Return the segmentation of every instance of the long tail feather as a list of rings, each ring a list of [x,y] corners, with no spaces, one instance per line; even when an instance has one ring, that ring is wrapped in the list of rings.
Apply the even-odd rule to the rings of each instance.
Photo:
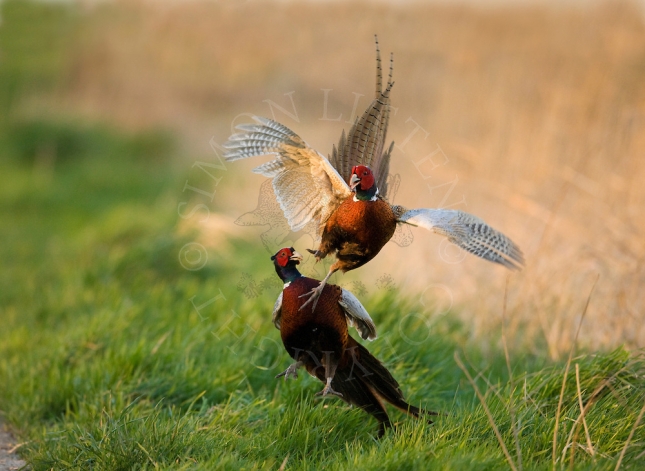
[[[410,404],[406,402],[398,383],[386,367],[363,346],[351,338],[350,344],[353,344],[355,355],[354,374],[361,380],[378,396],[400,410],[416,417],[422,414],[435,415],[435,413],[426,411]],[[358,365],[363,366],[363,371]]]
[[[435,415],[437,414],[409,404],[405,400],[398,383],[384,365],[363,346],[350,337],[347,350],[342,363],[337,369],[331,386],[343,395],[343,400],[364,410],[376,418],[379,422],[379,437],[383,434],[386,429],[392,426],[384,405],[386,401],[400,410],[418,418],[423,415]],[[317,371],[317,375],[320,380],[324,381],[322,373]]]
[[[390,93],[394,84],[392,80],[393,72],[393,59],[391,55],[388,78],[384,88],[380,50],[378,40],[375,35],[376,51],[376,83],[374,99],[363,113],[356,118],[352,127],[347,135],[343,134],[337,146],[333,148],[330,160],[336,169],[347,182],[350,178],[352,166],[365,165],[371,168],[376,177],[379,190],[381,196],[387,197],[387,187],[386,182],[389,169],[389,161],[391,154],[391,150],[386,150],[384,146],[388,128],[390,109]]]

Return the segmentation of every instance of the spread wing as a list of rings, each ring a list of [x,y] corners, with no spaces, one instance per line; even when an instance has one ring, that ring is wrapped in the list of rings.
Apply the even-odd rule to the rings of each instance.
[[[313,220],[317,222],[319,234],[323,225],[340,204],[351,194],[350,188],[326,158],[307,145],[301,138],[288,128],[267,118],[255,117],[256,124],[241,125],[237,127],[242,133],[232,135],[224,146],[226,150],[224,157],[229,161],[268,154],[276,155],[275,159],[257,167],[252,171],[274,179],[272,183],[277,200],[292,230],[297,232]]]
[[[281,316],[282,312],[281,311],[282,307],[283,293],[281,292],[274,305],[274,307],[272,315],[272,321],[277,329],[280,330],[281,326]]]
[[[357,118],[348,135],[343,131],[338,146],[334,146],[329,160],[346,182],[350,180],[352,167],[358,165],[365,165],[370,167],[375,176],[380,195],[387,198],[389,166],[390,158],[394,143],[392,142],[386,151],[384,147],[389,119],[390,107],[390,93],[392,85],[393,58],[390,62],[390,72],[386,88],[383,92],[382,83],[382,72],[379,45],[376,37],[377,66],[375,98],[370,105],[361,116]]]
[[[524,257],[517,245],[506,236],[492,228],[482,220],[470,214],[456,210],[434,209],[414,209],[402,213],[398,221],[426,228],[447,237],[450,242],[471,253],[489,261],[500,264],[512,270],[520,270],[524,264]]]
[[[375,325],[368,313],[358,299],[348,290],[342,289],[339,303],[346,315],[349,325],[353,326],[360,334],[363,339],[373,340],[377,337]]]

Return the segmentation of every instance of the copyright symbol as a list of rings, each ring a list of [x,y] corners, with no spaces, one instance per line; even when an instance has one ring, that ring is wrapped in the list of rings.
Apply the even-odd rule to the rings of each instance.
[[[208,254],[206,248],[200,244],[195,242],[191,242],[184,245],[179,252],[179,261],[182,267],[190,271],[196,271],[202,269],[206,264],[208,260]]]
[[[418,314],[414,313],[410,313],[401,319],[399,326],[399,331],[401,335],[408,344],[413,345],[419,345],[426,341],[431,335],[429,322],[422,316]],[[402,326],[405,320],[410,317],[414,317],[423,322],[427,330],[427,334],[424,339],[419,338],[411,338],[405,334]],[[419,328],[415,326],[414,334],[412,334],[416,337],[420,332]]]
[[[439,255],[441,259],[445,262],[449,264],[456,264],[461,262],[467,257],[466,251],[462,249],[458,246],[447,239],[443,239],[440,244],[439,249]]]

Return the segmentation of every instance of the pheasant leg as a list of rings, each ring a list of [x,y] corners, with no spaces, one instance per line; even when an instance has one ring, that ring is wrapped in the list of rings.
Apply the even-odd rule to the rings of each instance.
[[[329,279],[338,269],[334,264],[330,269],[330,270],[324,279],[320,283],[318,287],[314,288],[309,292],[299,296],[299,298],[308,297],[310,298],[298,309],[300,310],[304,309],[309,304],[313,303],[312,308],[312,312],[315,310],[318,300],[321,295],[326,284]]]
[[[297,361],[289,366],[285,371],[275,376],[278,378],[284,376],[286,381],[289,377],[293,377],[295,379],[297,379],[298,378],[297,369],[305,364],[301,361]]]
[[[335,374],[336,364],[329,361],[329,356],[325,364],[325,370],[326,384],[323,390],[317,393],[316,392],[316,396],[325,396],[329,394],[334,395],[341,397],[344,395],[332,389],[331,383]]]
[[[331,384],[331,382],[333,378],[329,377],[327,379],[326,385],[323,390],[315,394],[317,396],[325,396],[329,394],[334,395],[341,397],[343,396],[343,394],[332,389]]]

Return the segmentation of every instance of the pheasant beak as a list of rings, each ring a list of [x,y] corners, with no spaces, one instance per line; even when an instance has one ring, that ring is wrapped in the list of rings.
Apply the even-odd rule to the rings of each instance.
[[[353,190],[355,189],[357,185],[361,182],[361,180],[356,174],[352,174],[351,178],[350,179],[350,189]]]
[[[303,261],[303,256],[297,252],[295,250],[289,259],[293,261],[297,261],[299,263]]]

